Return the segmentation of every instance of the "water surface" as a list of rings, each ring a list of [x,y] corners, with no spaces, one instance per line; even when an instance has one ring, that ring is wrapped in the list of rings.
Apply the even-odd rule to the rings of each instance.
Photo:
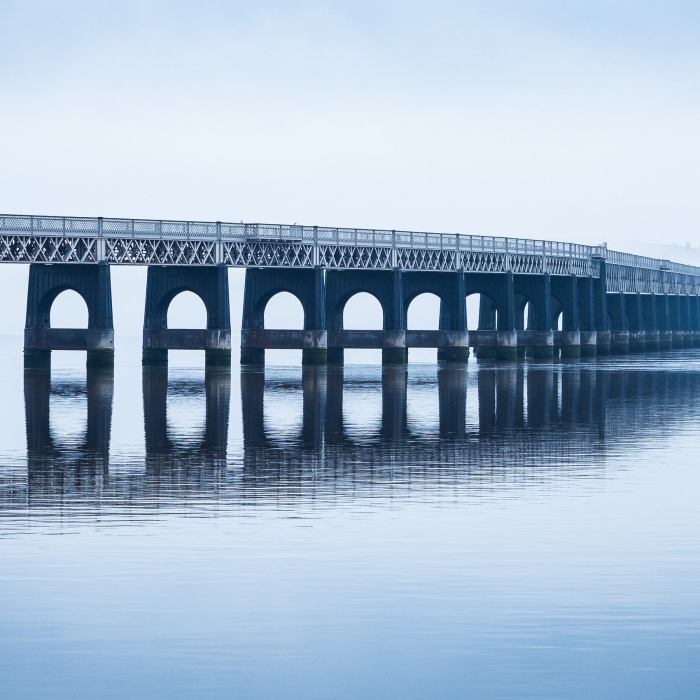
[[[0,341],[3,392],[0,429],[0,686],[12,698],[563,698],[695,698],[700,684],[700,477],[700,351],[686,351],[593,361],[501,365],[472,361],[465,368],[410,364],[408,371],[348,365],[344,371],[268,366],[265,371],[204,371],[196,357],[190,365],[141,371],[137,341],[121,340],[114,373],[86,372],[80,354],[55,354],[52,374],[22,371],[21,338]]]

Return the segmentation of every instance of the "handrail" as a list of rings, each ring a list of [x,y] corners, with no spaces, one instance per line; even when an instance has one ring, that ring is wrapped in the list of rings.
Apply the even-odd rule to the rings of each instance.
[[[263,242],[268,241],[298,243],[319,246],[373,247],[416,250],[457,251],[460,255],[472,253],[498,253],[502,254],[590,260],[594,258],[605,259],[608,264],[626,266],[700,276],[700,267],[610,250],[605,247],[543,240],[409,231],[341,228],[257,223],[235,223],[113,218],[15,215],[0,215],[0,235],[57,236],[68,238],[91,236],[113,239],[128,239],[193,240],[217,242]]]

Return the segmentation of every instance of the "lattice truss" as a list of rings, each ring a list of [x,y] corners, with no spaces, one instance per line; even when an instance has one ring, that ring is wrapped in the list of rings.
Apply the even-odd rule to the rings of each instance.
[[[387,247],[375,246],[331,245],[318,244],[318,264],[325,267],[332,268],[371,269],[392,269],[392,249]]]
[[[402,269],[411,270],[452,271],[457,269],[457,251],[443,250],[417,249],[397,248],[397,266]]]
[[[211,241],[186,240],[111,238],[105,238],[105,261],[109,263],[134,264],[191,265],[209,265],[216,264],[216,243]]]
[[[93,237],[88,237],[28,235],[5,235],[0,237],[0,262],[71,262],[80,263],[97,262],[97,239]]]
[[[504,272],[508,269],[506,255],[502,253],[470,252],[461,252],[461,268],[470,272]]]
[[[246,242],[224,242],[223,259],[222,263],[233,266],[286,267],[313,267],[313,245],[309,244],[261,241],[257,242],[248,241]]]
[[[606,286],[608,292],[665,294],[678,295],[698,295],[700,291],[700,278],[695,276],[652,269],[608,264],[606,268]]]

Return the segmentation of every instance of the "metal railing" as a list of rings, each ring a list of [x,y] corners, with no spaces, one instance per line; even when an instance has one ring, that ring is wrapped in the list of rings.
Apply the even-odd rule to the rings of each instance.
[[[212,242],[270,242],[311,244],[315,246],[366,247],[417,250],[447,251],[536,256],[590,260],[595,258],[604,259],[611,264],[700,276],[700,268],[657,259],[609,250],[604,246],[591,246],[544,240],[389,230],[359,229],[253,223],[236,223],[104,218],[13,215],[0,215],[0,236],[64,237],[69,238],[84,237],[123,240],[205,241]]]

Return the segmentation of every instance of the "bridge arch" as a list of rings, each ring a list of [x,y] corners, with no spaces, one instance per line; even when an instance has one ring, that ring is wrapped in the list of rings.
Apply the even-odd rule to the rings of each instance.
[[[174,298],[184,292],[191,292],[201,299],[205,307],[207,315],[206,328],[211,329],[230,329],[230,319],[228,289],[228,274],[226,268],[217,267],[151,266],[148,271],[144,325],[145,329],[164,329],[168,327],[168,310]]]
[[[415,330],[466,330],[466,296],[463,289],[464,273],[458,272],[408,271],[402,273],[403,304],[403,327],[408,328],[408,317],[409,307],[416,298],[427,294],[439,298],[438,325],[434,328],[420,328]]]
[[[281,293],[287,293],[297,298],[303,309],[304,329],[325,328],[325,314],[323,294],[323,269],[247,268],[246,273],[242,329],[247,330],[263,330],[265,326],[265,309],[272,298]]]
[[[400,330],[403,323],[402,299],[400,293],[400,285],[394,284],[397,275],[392,271],[355,270],[349,271],[329,270],[326,276],[326,317],[329,329],[338,330],[343,328],[345,306],[352,297],[359,293],[366,293],[377,299],[382,309],[382,325],[384,330]]]

